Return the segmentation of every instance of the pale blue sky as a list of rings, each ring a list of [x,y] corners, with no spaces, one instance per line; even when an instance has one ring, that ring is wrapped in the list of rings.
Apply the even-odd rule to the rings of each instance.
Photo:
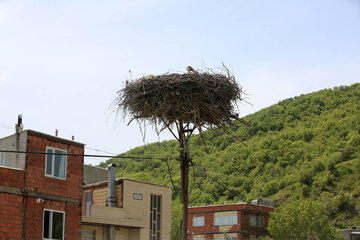
[[[110,1],[90,1],[0,0],[0,138],[14,132],[3,126],[13,126],[19,113],[23,114],[25,128],[53,134],[57,127],[61,137],[68,138],[75,134],[75,139],[91,147],[110,152],[120,153],[143,144],[141,135],[136,123],[127,127],[125,122],[115,122],[114,115],[109,115],[108,107],[116,96],[115,92],[122,88],[130,68],[134,78],[149,74],[158,74],[170,71],[184,71],[188,64],[200,70],[205,67],[218,68],[223,61],[233,73],[248,94],[248,99],[253,105],[239,105],[243,116],[290,97],[340,85],[349,85],[360,81],[360,0],[301,0],[195,1],[148,0]],[[147,133],[147,142],[157,141],[157,135],[150,128]],[[164,134],[160,139],[170,139],[170,135]],[[99,163],[98,159],[86,162]]]

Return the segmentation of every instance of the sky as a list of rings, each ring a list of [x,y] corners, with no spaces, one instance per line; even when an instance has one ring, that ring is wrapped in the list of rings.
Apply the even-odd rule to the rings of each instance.
[[[70,139],[74,135],[76,141],[86,144],[85,154],[118,154],[151,142],[172,139],[171,134],[163,133],[159,138],[149,125],[144,141],[138,125],[134,122],[127,126],[128,120],[116,116],[112,103],[128,78],[136,79],[148,74],[160,74],[168,72],[185,73],[186,66],[191,65],[194,69],[219,68],[224,63],[236,77],[237,81],[245,90],[248,104],[239,104],[240,116],[245,116],[287,98],[341,85],[349,85],[360,82],[360,0],[271,0],[226,0],[200,0],[196,1],[184,0],[116,0],[112,1],[78,0],[48,1],[44,0],[0,0],[0,138],[13,134],[18,114],[22,114],[25,129],[30,129],[54,135],[55,129],[59,129],[59,137]],[[95,165],[107,159],[95,158],[85,158],[86,163]]]

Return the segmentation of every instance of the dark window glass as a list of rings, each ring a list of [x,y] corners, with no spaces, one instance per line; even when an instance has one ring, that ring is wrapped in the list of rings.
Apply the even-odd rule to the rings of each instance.
[[[151,230],[153,220],[152,219],[152,213],[150,213],[150,228]]]
[[[47,174],[51,175],[52,171],[52,156],[51,154],[47,154],[46,157],[46,174]],[[47,153],[52,153],[52,150],[48,149],[47,148]]]
[[[160,201],[160,196],[158,196],[157,201],[157,211],[160,212],[160,204],[161,206]]]
[[[50,213],[49,211],[45,211],[44,214],[43,230],[43,236],[44,238],[48,238],[50,237],[49,234],[50,217]]]
[[[54,176],[58,177],[65,178],[65,174],[66,160],[66,156],[64,155],[55,155],[54,158]],[[64,151],[56,150],[55,151],[56,154],[61,154],[65,153]]]
[[[85,211],[85,215],[88,216],[90,216],[90,207],[92,203],[92,192],[87,192],[86,195],[86,203],[85,207],[86,207]]]
[[[87,192],[86,195],[86,202],[91,202],[92,200],[92,192]]]
[[[55,239],[62,239],[63,235],[63,215],[65,214],[57,212],[53,212],[52,229],[52,238]]]
[[[157,216],[157,230],[160,231],[160,213],[158,213]]]
[[[161,230],[161,225],[160,227],[161,222],[160,221],[161,215],[160,211],[161,201],[161,196],[155,195],[156,194],[151,194],[150,201],[150,240],[160,240]]]

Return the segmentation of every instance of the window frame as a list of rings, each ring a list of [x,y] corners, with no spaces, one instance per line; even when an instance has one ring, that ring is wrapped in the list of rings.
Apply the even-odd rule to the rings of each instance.
[[[93,190],[86,192],[85,193],[85,216],[90,216],[90,209],[92,204],[93,206]],[[89,202],[88,200],[88,194],[91,194],[91,198]],[[88,207],[88,203],[90,203],[89,205]]]
[[[80,233],[80,238],[81,240],[84,239],[91,239],[96,240],[96,230],[81,230]]]
[[[150,193],[150,202],[149,200],[150,206],[150,229],[149,233],[150,237],[149,239],[151,240],[155,239],[155,240],[163,238],[162,237],[162,228],[163,216],[162,212],[163,200],[162,202],[163,196],[160,194],[154,193]],[[156,213],[155,215],[154,217],[154,213]]]
[[[235,215],[228,215],[218,216],[214,216],[214,226],[233,226],[238,224],[238,216],[237,214]],[[217,224],[216,222],[216,218],[220,218],[221,217],[228,217],[230,218],[229,220],[229,224]],[[235,223],[231,222],[232,219],[235,219]],[[235,216],[235,218],[232,218],[233,217]]]
[[[43,221],[42,228],[42,239],[45,240],[56,240],[52,238],[52,230],[53,218],[53,212],[62,213],[63,215],[63,228],[62,239],[59,240],[64,240],[65,238],[65,223],[66,215],[65,211],[62,211],[50,209],[44,208],[43,211],[43,218],[42,223]],[[51,238],[46,238],[44,237],[44,233],[45,221],[44,223],[45,215],[45,211],[51,212],[51,214],[49,218],[49,234],[51,237]]]
[[[48,177],[54,178],[62,180],[66,180],[67,178],[67,155],[65,155],[65,161],[64,174],[64,178],[55,176],[54,174],[55,166],[55,156],[57,155],[52,154],[48,154],[47,151],[49,150],[53,151],[54,154],[56,150],[64,152],[66,154],[67,154],[67,151],[65,150],[53,147],[47,146],[46,148],[45,161],[45,176]],[[47,174],[46,169],[47,171],[47,159],[48,155],[51,155],[52,159],[52,165],[51,174]]]
[[[195,216],[193,217],[192,226],[195,227],[201,227],[205,226],[205,221],[204,216]],[[195,219],[199,219],[202,218],[202,225],[195,225]]]
[[[233,237],[218,237],[216,238],[215,236],[214,240],[237,240],[237,237],[231,236]]]

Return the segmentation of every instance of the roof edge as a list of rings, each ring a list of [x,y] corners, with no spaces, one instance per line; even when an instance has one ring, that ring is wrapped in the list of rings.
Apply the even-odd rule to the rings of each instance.
[[[27,129],[22,131],[26,131],[28,134],[28,135],[41,137],[44,138],[54,141],[58,142],[75,146],[83,148],[85,145],[85,144],[78,142],[66,139],[51,135],[36,131],[29,129]]]

